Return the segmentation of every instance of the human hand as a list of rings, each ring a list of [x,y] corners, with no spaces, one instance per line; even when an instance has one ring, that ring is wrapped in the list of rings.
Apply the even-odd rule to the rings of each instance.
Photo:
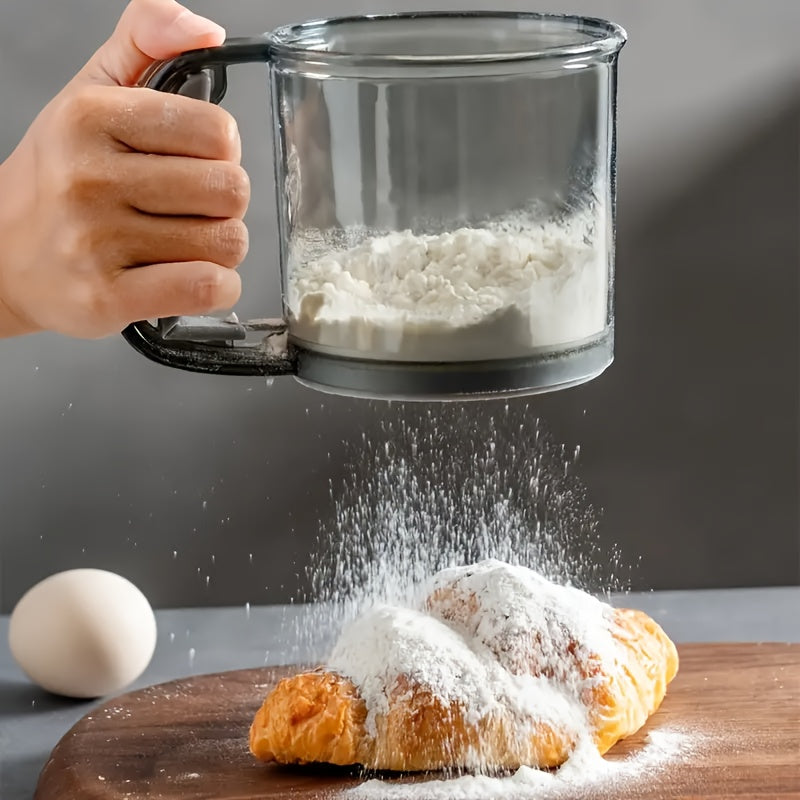
[[[247,252],[248,234],[242,219],[249,201],[249,179],[240,165],[240,142],[236,123],[228,113],[210,103],[133,86],[148,64],[191,49],[222,44],[225,32],[213,23],[195,15],[172,0],[131,0],[112,36],[55,99],[38,116],[15,151],[0,166],[0,337],[51,329],[74,337],[95,338],[119,331],[132,321],[230,308],[238,299],[242,285],[235,269]]]

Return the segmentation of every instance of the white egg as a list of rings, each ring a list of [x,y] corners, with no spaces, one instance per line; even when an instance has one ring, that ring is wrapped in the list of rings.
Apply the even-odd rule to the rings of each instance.
[[[54,574],[35,585],[19,600],[10,617],[9,642],[12,655],[30,679],[50,692],[76,698],[94,698],[117,692],[140,676],[150,662],[156,645],[156,622],[151,606],[141,591],[127,579],[111,572],[95,569],[76,569]]]

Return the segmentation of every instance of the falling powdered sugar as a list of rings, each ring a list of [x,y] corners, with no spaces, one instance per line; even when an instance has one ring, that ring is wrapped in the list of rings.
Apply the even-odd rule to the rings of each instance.
[[[333,520],[323,523],[307,575],[310,591],[301,599],[314,603],[314,615],[291,635],[302,643],[303,650],[320,660],[328,657],[332,633],[376,604],[419,608],[425,597],[431,576],[444,569],[491,559],[531,567],[548,579],[595,593],[624,590],[628,586],[626,573],[630,570],[615,547],[600,543],[597,531],[599,514],[588,501],[584,487],[574,474],[578,455],[557,444],[527,403],[398,405],[399,413],[384,412],[378,428],[347,444],[348,451],[334,456],[347,464],[342,484],[332,484]]]

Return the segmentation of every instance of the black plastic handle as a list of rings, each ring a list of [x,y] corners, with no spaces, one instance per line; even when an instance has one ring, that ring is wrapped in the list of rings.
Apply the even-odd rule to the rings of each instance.
[[[240,323],[234,316],[224,320],[209,316],[195,317],[174,317],[158,320],[155,326],[147,321],[135,322],[124,329],[122,335],[131,346],[146,357],[160,364],[189,371],[233,375],[276,375],[297,374],[297,358],[287,340],[286,326],[283,320],[254,320]],[[190,96],[217,104],[221,102],[227,90],[227,66],[235,64],[270,61],[271,47],[267,36],[251,38],[235,38],[218,47],[187,52],[166,61],[154,63],[141,77],[138,85],[160,91]]]

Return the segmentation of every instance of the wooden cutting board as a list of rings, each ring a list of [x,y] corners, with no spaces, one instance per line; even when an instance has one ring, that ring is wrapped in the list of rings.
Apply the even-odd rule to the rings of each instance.
[[[261,764],[250,756],[246,742],[252,716],[272,684],[293,669],[244,670],[185,679],[126,694],[96,709],[76,724],[58,744],[40,777],[34,800],[202,800],[267,800],[272,797],[305,800],[333,798],[360,782],[357,775],[320,769],[290,769]],[[702,733],[702,746],[626,789],[624,784],[604,791],[582,790],[572,798],[651,799],[698,798],[800,799],[800,645],[774,644],[692,644],[679,647],[682,665],[662,706],[643,731],[616,746],[608,757],[621,758],[642,748],[648,730],[678,729]]]

